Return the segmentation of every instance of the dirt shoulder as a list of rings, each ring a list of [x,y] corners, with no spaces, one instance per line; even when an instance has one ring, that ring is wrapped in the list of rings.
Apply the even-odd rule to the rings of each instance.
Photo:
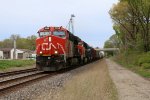
[[[112,61],[108,59],[106,61],[108,66],[109,72],[112,79],[115,84],[118,91],[118,94],[119,100],[150,100],[150,81],[146,80],[142,77],[130,71],[125,68],[124,68]]]
[[[109,75],[108,69],[106,64],[105,60],[100,60],[95,62],[84,66],[76,69],[71,72],[69,72],[73,74],[73,75],[71,79],[65,82],[65,83],[60,89],[56,91],[54,96],[53,94],[53,99],[51,100],[117,100],[117,94],[115,86],[112,81]],[[48,93],[39,97],[41,98],[35,98],[39,100],[41,99],[48,100],[50,100],[52,96],[52,95]],[[45,95],[47,96],[45,97],[44,95]]]

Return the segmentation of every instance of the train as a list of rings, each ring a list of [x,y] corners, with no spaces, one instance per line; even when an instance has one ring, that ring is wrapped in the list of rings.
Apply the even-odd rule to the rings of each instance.
[[[70,32],[70,31],[65,28],[61,27],[63,26],[57,27],[52,26],[48,27],[46,26],[42,28],[37,32],[39,36],[36,40],[36,67],[38,70],[45,71],[57,71],[62,69],[67,68],[71,66],[82,65],[93,61],[101,58],[102,57],[101,53],[90,46],[85,42],[77,36],[76,36]]]

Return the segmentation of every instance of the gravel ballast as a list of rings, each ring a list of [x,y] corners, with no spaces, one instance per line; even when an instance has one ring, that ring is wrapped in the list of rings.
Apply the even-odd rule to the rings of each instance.
[[[70,73],[63,73],[65,74],[60,74],[55,76],[49,77],[51,78],[45,79],[43,80],[27,86],[20,89],[21,90],[15,91],[12,93],[8,95],[1,96],[0,99],[1,100],[28,100],[26,99],[31,100],[36,99],[37,96],[39,96],[44,93],[48,92],[53,94],[56,89],[62,86],[63,83],[69,78],[70,78]]]
[[[15,75],[12,75],[4,77],[0,77],[0,82],[8,80],[17,78],[30,75],[37,73],[39,73],[39,71],[35,71],[33,72],[23,73]]]

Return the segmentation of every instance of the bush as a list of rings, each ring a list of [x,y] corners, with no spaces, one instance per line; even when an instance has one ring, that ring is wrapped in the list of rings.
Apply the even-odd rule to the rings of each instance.
[[[146,53],[148,54],[149,55],[150,55],[150,51]]]
[[[139,74],[144,77],[150,78],[150,52],[144,53],[146,52],[134,52],[130,51],[132,52],[123,52],[115,56],[113,59],[120,64],[129,69]]]
[[[150,63],[143,63],[142,66],[144,69],[150,69]]]
[[[140,57],[138,61],[138,65],[140,66],[144,64],[147,65],[149,62],[150,64],[150,53],[148,53],[150,52],[146,53],[141,56]]]

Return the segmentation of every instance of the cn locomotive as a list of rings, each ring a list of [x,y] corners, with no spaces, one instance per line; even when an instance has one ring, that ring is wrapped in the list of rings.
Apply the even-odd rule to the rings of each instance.
[[[62,27],[44,27],[38,31],[39,36],[40,37],[36,39],[36,68],[43,71],[55,71],[72,66],[83,64],[90,62],[94,60],[99,59],[100,56],[98,51],[91,47],[85,42],[78,37],[76,36],[66,29]]]

